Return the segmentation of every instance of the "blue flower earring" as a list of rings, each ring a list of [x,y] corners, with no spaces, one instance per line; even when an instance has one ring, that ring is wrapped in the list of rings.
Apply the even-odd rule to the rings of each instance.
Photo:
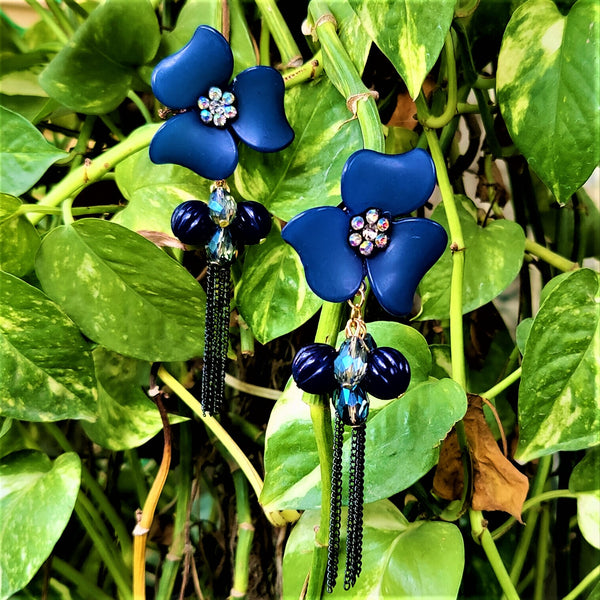
[[[326,580],[329,593],[336,585],[340,537],[342,494],[342,451],[344,426],[352,427],[351,443],[344,589],[351,589],[360,574],[362,563],[362,530],[365,442],[365,427],[369,409],[369,394],[384,400],[396,398],[406,391],[410,382],[410,367],[405,357],[393,348],[377,347],[362,318],[366,277],[377,300],[386,311],[394,315],[410,314],[417,285],[423,276],[441,256],[447,244],[447,233],[438,223],[425,219],[406,216],[426,203],[435,186],[436,176],[433,161],[425,151],[416,149],[401,155],[387,155],[368,150],[359,150],[348,158],[341,177],[342,207],[326,206],[307,210],[293,218],[283,229],[282,238],[297,250],[304,267],[307,283],[318,296],[330,302],[348,301],[352,310],[345,329],[346,338],[337,351],[327,344],[312,344],[301,349],[293,360],[292,373],[297,386],[309,393],[331,396],[334,409],[334,430],[331,493],[330,531]]]
[[[159,62],[152,73],[152,89],[157,99],[167,107],[166,113],[171,115],[153,137],[149,150],[151,160],[156,164],[171,163],[191,169],[201,176],[214,181],[208,202],[193,200],[182,203],[173,212],[171,223],[174,234],[186,245],[205,247],[207,256],[207,298],[204,361],[201,390],[201,401],[204,413],[217,414],[222,407],[226,361],[229,336],[230,267],[240,246],[259,243],[271,230],[271,217],[267,210],[257,202],[235,201],[226,182],[237,166],[239,141],[260,152],[275,152],[283,149],[293,141],[294,133],[287,120],[284,109],[284,85],[281,75],[272,67],[258,66],[249,68],[240,73],[230,82],[233,71],[233,55],[227,41],[217,30],[202,24],[183,48]]]

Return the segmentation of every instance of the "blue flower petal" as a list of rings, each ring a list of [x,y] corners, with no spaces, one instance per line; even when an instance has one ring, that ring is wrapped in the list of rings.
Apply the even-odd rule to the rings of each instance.
[[[373,206],[389,212],[394,216],[405,215],[420,207],[427,201],[434,189],[436,181],[435,167],[430,155],[422,149],[414,149],[403,154],[388,155],[365,149],[356,152],[350,156],[344,167],[341,178],[341,194],[344,203],[353,214],[362,213]]]
[[[199,96],[208,92],[209,87],[213,86],[224,87],[228,83],[233,71],[233,57],[229,45],[223,36],[213,28],[206,25],[200,25],[196,30],[190,41],[183,48],[159,62],[152,73],[152,89],[158,100],[168,107],[174,109],[181,109],[195,106]]]
[[[232,91],[237,100],[238,118],[232,122],[231,127],[242,141],[250,147],[261,152],[272,152],[280,150],[289,145],[294,139],[294,133],[288,122],[285,114],[283,101],[285,88],[281,75],[272,67],[259,66],[246,69],[235,78],[232,84]]]
[[[163,124],[154,136],[151,142],[149,151],[151,160],[156,164],[172,163],[187,167],[203,177],[213,180],[225,179],[231,175],[237,166],[238,158],[237,144],[232,135],[227,129],[221,129],[202,124],[196,111],[190,111],[173,116]]]
[[[392,225],[389,246],[383,251],[366,261],[368,276],[371,283],[373,292],[383,308],[390,313],[396,315],[404,315],[410,313],[413,303],[413,296],[421,279],[443,253],[448,241],[446,232],[437,222],[419,218],[406,218]]]
[[[364,276],[363,262],[347,242],[349,223],[349,216],[339,208],[326,206],[307,210],[293,218],[282,230],[282,236],[285,241],[292,245],[299,255],[303,265],[307,282],[311,289],[322,299],[332,302],[341,302],[353,297],[359,288]]]

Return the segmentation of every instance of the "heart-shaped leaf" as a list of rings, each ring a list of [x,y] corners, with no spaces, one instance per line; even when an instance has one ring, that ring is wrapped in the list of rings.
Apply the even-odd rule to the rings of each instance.
[[[569,491],[578,494],[577,505],[577,514],[578,524],[585,539],[594,547],[600,548],[600,447],[596,447],[589,450],[584,457],[574,468],[569,481]]]
[[[455,4],[455,0],[440,0],[425,2],[421,0],[379,0],[375,2],[368,0],[347,0],[359,17],[362,25],[373,41],[393,64],[407,86],[410,95],[414,99],[418,96],[423,82],[439,56],[452,21]]]
[[[273,339],[294,330],[316,313],[323,301],[314,294],[306,284],[303,267],[298,256],[291,246],[283,242],[279,230],[274,227],[267,239],[261,244],[249,247],[246,253],[243,274],[236,287],[236,304],[242,316],[259,342],[264,344]]]
[[[72,110],[89,114],[102,114],[112,111],[123,101],[131,87],[136,68],[150,61],[157,52],[160,40],[159,24],[151,2],[147,0],[108,0],[96,8],[77,30],[73,38],[53,59],[40,75],[39,81],[47,94]]]
[[[386,403],[380,410],[373,410],[367,424],[365,470],[365,502],[373,502],[400,492],[417,480],[436,464],[440,444],[455,422],[464,416],[467,406],[466,395],[456,383],[449,379],[430,381],[416,386],[400,398]],[[303,402],[301,392],[291,380],[279,401],[275,405],[268,424],[265,454],[265,484],[260,500],[266,510],[309,509],[320,505],[320,476],[317,451],[308,405]],[[344,446],[344,464],[349,465],[350,448],[348,439]]]
[[[583,269],[570,274],[556,285],[546,298],[534,320],[524,351],[519,397],[519,414],[520,436],[516,457],[523,462],[564,450],[579,450],[598,444],[598,429],[600,425],[600,398],[597,392],[597,382],[600,376],[600,313],[597,306],[600,301],[600,276],[589,269]]]
[[[0,524],[0,598],[7,599],[27,584],[47,559],[66,526],[73,510],[80,483],[80,460],[76,453],[63,454],[52,463],[46,455],[31,451],[21,451],[5,457],[0,464],[0,513],[2,517]]]
[[[346,591],[343,586],[343,567],[345,560],[345,533],[341,535],[338,583],[329,597],[352,600],[362,600],[366,598],[377,598],[381,600],[397,600],[401,598],[426,598],[438,600],[452,600],[457,597],[464,566],[464,549],[462,537],[458,528],[451,523],[420,521],[409,523],[398,509],[389,501],[382,500],[364,506],[362,572],[354,587]],[[319,524],[320,511],[312,510],[304,513],[292,531],[286,546],[283,564],[283,595],[286,599],[299,597],[311,565],[315,531]],[[346,510],[342,511],[342,523],[347,519]]]
[[[171,215],[175,207],[181,203],[192,199],[207,200],[210,193],[210,182],[186,168],[170,164],[156,165],[150,161],[147,147],[118,164],[115,170],[117,184],[129,203],[126,208],[115,216],[113,221],[135,231],[144,230],[157,231],[172,235],[171,226]]]
[[[195,279],[180,265],[143,237],[117,224],[97,219],[81,219],[72,225],[55,228],[44,238],[36,259],[36,273],[45,292],[59,304],[89,338],[118,353],[148,361],[168,361],[185,360],[201,355],[203,346],[205,295]]]
[[[0,138],[0,192],[17,196],[31,188],[54,162],[66,156],[65,152],[50,144],[34,126],[22,116],[1,106],[0,107],[0,127],[2,131]]]
[[[239,163],[235,173],[236,186],[244,198],[258,201],[267,207],[271,213],[285,221],[306,209],[326,205],[337,205],[340,201],[340,180],[343,167],[350,154],[363,146],[357,121],[346,122],[351,116],[342,97],[325,77],[313,83],[295,87],[286,92],[285,108],[288,119],[295,132],[295,138],[292,144],[283,151],[272,154],[259,153],[241,144]]]
[[[98,346],[93,353],[98,384],[98,416],[95,422],[81,424],[87,435],[96,443],[105,448],[116,450],[135,448],[146,442],[163,429],[162,420],[157,407],[142,390],[142,386],[148,386],[150,379],[150,363],[122,356]],[[171,417],[171,423],[176,423],[185,419],[178,417]]]
[[[504,34],[498,61],[497,82],[498,98],[503,117],[513,140],[532,168],[551,190],[560,202],[566,202],[573,193],[585,183],[600,159],[600,147],[597,142],[600,132],[600,114],[598,110],[600,55],[600,39],[598,32],[600,21],[600,5],[594,0],[577,0],[566,16],[562,15],[555,3],[550,0],[528,0],[514,12]]]
[[[91,353],[88,345],[73,322],[51,301],[40,291],[12,275],[0,271],[0,398],[0,411],[2,415],[30,421],[53,421],[65,419],[77,419],[94,420],[96,411],[96,391]]]
[[[465,264],[463,286],[463,315],[491,301],[507,288],[519,273],[524,256],[525,238],[522,228],[516,223],[506,220],[492,221],[484,227],[479,226],[467,206],[473,206],[469,199],[463,198],[464,203],[457,203],[465,244]],[[420,320],[443,319],[448,318],[450,303],[450,284],[452,273],[452,253],[448,245],[442,256],[423,278],[419,288],[422,300],[422,312],[417,316]],[[439,205],[433,212],[432,219],[438,222],[449,232],[448,222],[443,205]]]
[[[40,244],[40,237],[37,231],[28,219],[23,215],[13,216],[22,204],[20,200],[7,194],[0,194],[0,269],[17,276],[22,276],[33,270],[35,254]]]

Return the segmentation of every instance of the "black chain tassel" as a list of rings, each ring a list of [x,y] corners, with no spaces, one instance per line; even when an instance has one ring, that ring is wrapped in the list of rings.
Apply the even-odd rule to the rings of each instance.
[[[342,454],[344,425],[342,420],[336,410],[334,424],[333,453],[331,487],[329,538],[326,577],[327,592],[331,593],[335,585],[337,577],[341,520],[342,494]]]
[[[221,410],[224,397],[226,361],[229,339],[230,301],[230,265],[224,266],[210,262],[207,269],[207,303],[206,310],[204,363],[201,390],[201,401],[203,413],[216,414]]]
[[[362,568],[362,538],[363,516],[364,476],[364,469],[366,430],[364,424],[352,429],[350,465],[348,515],[346,549],[346,561],[344,583],[344,589],[348,590],[354,586]]]

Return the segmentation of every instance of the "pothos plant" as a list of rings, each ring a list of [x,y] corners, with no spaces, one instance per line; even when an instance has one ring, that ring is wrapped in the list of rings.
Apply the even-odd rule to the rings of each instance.
[[[349,155],[361,148],[395,154],[422,147],[434,158],[439,193],[425,210],[448,234],[449,246],[419,286],[419,299],[410,319],[390,318],[369,295],[364,318],[379,344],[400,350],[410,362],[413,380],[403,396],[384,404],[372,399],[366,444],[363,573],[350,592],[336,587],[331,598],[600,598],[599,278],[592,259],[600,254],[599,210],[584,185],[598,164],[599,6],[596,1],[508,0],[316,0],[276,5],[274,0],[124,0],[27,2],[40,20],[25,30],[1,13],[0,202],[0,598],[321,598],[325,571],[331,462],[331,411],[326,399],[304,395],[289,378],[294,351],[313,341],[336,345],[347,306],[323,302],[308,289],[299,256],[281,238],[281,226],[306,209],[340,203],[340,174]],[[286,85],[285,106],[296,140],[279,154],[264,155],[242,146],[231,187],[236,197],[261,202],[273,215],[274,228],[262,244],[245,248],[235,262],[226,410],[219,419],[203,415],[196,397],[202,375],[205,255],[185,250],[170,232],[170,214],[183,200],[208,198],[210,183],[184,167],[152,164],[147,148],[159,125],[161,107],[151,94],[150,73],[159,60],[183,47],[199,24],[209,24],[229,37],[236,72],[257,64],[277,66]]]

